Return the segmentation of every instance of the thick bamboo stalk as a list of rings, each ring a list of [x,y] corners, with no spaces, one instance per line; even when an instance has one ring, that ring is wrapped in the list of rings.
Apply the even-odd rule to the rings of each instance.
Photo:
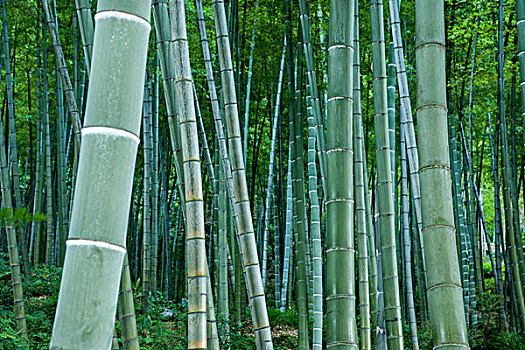
[[[427,294],[428,298],[430,320],[433,332],[433,345],[442,349],[469,349],[463,305],[461,285],[458,266],[451,188],[451,176],[448,146],[447,113],[446,103],[444,1],[416,0],[416,67],[418,87],[417,92],[418,110],[417,108],[421,190],[422,200],[423,237],[426,249]]]
[[[150,30],[150,1],[129,1],[125,3],[106,0],[98,2],[92,68],[77,180],[69,237],[67,244],[63,275],[50,348],[55,349],[80,347],[102,349],[110,347],[114,323],[120,278],[124,256],[133,174],[139,138],[140,118],[148,37]]]
[[[327,261],[327,346],[342,349],[358,349],[356,318],[354,224],[354,187],[353,170],[354,163],[353,136],[353,102],[354,18],[355,5],[353,0],[331,0],[330,11],[328,57],[327,143],[326,166],[326,196],[327,236],[325,245]]]

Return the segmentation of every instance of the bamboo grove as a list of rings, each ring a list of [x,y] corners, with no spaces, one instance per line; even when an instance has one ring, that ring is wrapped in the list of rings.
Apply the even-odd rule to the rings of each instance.
[[[185,347],[189,349],[233,349],[231,331],[246,324],[257,349],[281,348],[276,340],[271,314],[294,310],[296,349],[476,349],[489,328],[502,334],[525,333],[525,258],[523,249],[525,175],[525,1],[284,0],[168,0],[31,1],[1,0],[0,86],[2,93],[0,132],[1,227],[0,250],[9,258],[11,300],[5,317],[14,318],[19,338],[31,339],[31,318],[26,316],[24,287],[31,282],[35,266],[61,266],[62,279],[49,347],[55,349],[141,349],[135,309],[147,315],[159,298],[184,304],[187,315]]]

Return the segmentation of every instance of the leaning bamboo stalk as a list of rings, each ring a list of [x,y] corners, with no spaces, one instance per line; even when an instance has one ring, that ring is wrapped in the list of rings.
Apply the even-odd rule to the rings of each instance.
[[[80,115],[69,73],[67,69],[65,58],[58,35],[54,18],[48,0],[43,0],[43,7],[53,46],[55,53],[56,62],[64,88],[64,92],[66,95],[66,99],[69,109],[69,114],[71,122],[72,123],[75,137],[75,147],[78,153],[80,146],[81,132],[82,124],[80,120]]]
[[[93,61],[81,150],[69,238],[67,244],[63,275],[50,348],[54,349],[71,348],[109,348],[111,343],[122,266],[125,253],[126,235],[137,147],[139,142],[140,118],[148,37],[151,28],[149,23],[150,1],[129,1],[125,3],[106,0],[98,2],[98,12],[95,18],[97,24],[93,52]]]
[[[14,190],[15,204],[14,208],[22,209],[23,204],[23,200],[20,189],[20,181],[19,160],[17,148],[17,143],[15,121],[15,104],[13,86],[13,82],[11,68],[11,61],[8,35],[7,20],[5,4],[5,0],[2,0],[1,4],[2,26],[2,35],[3,43],[6,81],[7,103],[7,108],[9,124],[9,154],[8,154],[12,177],[12,185]],[[27,252],[27,247],[24,229],[19,228],[20,245],[24,266],[25,278],[31,280],[29,258]]]
[[[88,74],[89,75],[91,67],[93,44],[94,31],[93,22],[91,15],[91,8],[89,0],[75,0],[76,9],[79,27],[83,43],[84,57]]]
[[[18,331],[21,337],[26,338],[28,337],[25,312],[23,291],[17,241],[16,232],[12,222],[7,222],[5,226],[9,259],[14,300],[15,317]],[[5,152],[4,132],[0,132],[0,172],[2,199],[3,208],[7,210],[11,219],[13,214],[12,197],[11,188],[9,180],[8,165]],[[4,130],[2,121],[0,117],[0,130]]]
[[[391,25],[392,37],[394,44],[394,50],[398,84],[399,96],[399,101],[404,113],[400,114],[400,123],[405,127],[405,140],[410,176],[411,195],[414,200],[414,204],[420,245],[420,250],[423,257],[423,275],[426,281],[426,269],[424,255],[425,255],[424,242],[422,238],[421,203],[419,172],[419,159],[413,121],[411,103],[406,69],[401,31],[398,0],[389,0],[390,19]]]
[[[259,349],[273,349],[265,298],[255,240],[245,173],[239,123],[235,85],[232,66],[230,45],[226,22],[224,4],[222,0],[212,0],[215,21],[217,44],[219,53],[221,76],[223,84],[223,93],[225,109],[225,116],[228,132],[228,140],[231,160],[232,174],[234,182],[237,186],[236,190],[235,204],[238,208],[239,220],[242,224],[238,231],[239,248],[242,253],[241,258],[244,267],[249,299],[252,310],[256,340],[256,344]]]
[[[317,81],[314,58],[313,50],[311,42],[311,25],[307,7],[305,0],[299,0],[300,23],[300,27],[305,54],[308,84],[311,86],[312,94],[312,102],[314,115],[316,123],[316,127],[318,143],[318,150],[322,185],[325,190],[326,188],[326,156],[327,144],[323,123],[323,119]]]
[[[186,28],[184,0],[170,0],[169,7],[173,40],[173,55],[175,59],[175,84],[179,105],[179,125],[181,136],[185,190],[187,259],[188,293],[188,349],[203,349],[207,347],[207,322],[206,285],[207,281],[204,215],[204,208],[202,188],[200,155],[193,89]]]

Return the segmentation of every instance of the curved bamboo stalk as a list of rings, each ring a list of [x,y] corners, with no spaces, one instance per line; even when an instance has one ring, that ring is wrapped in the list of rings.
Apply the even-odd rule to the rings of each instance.
[[[97,24],[95,36],[93,61],[80,157],[77,181],[69,237],[67,244],[63,275],[50,348],[55,349],[80,347],[101,349],[110,347],[113,329],[121,273],[124,256],[133,174],[139,138],[140,118],[148,37],[151,28],[148,21],[150,14],[150,1],[129,1],[125,3],[106,0],[98,2],[98,12],[95,19]],[[97,201],[89,200],[97,197]]]
[[[427,291],[430,321],[433,331],[433,345],[442,349],[469,349],[462,297],[462,292],[457,259],[454,219],[452,206],[451,175],[448,146],[447,109],[446,104],[444,1],[416,0],[416,60],[418,108],[417,112],[420,161],[421,196],[427,200],[422,201],[423,238],[427,248],[425,257],[427,270]]]
[[[207,345],[207,320],[206,285],[207,281],[205,235],[204,218],[204,207],[202,191],[201,169],[197,125],[194,100],[186,27],[184,0],[169,0],[169,8],[173,41],[173,53],[175,60],[176,93],[179,98],[179,125],[181,136],[185,190],[187,259],[188,293],[188,349],[205,349]]]

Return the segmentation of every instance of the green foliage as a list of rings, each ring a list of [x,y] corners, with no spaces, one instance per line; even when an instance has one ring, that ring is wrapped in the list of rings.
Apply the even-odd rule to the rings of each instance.
[[[509,333],[502,330],[503,326],[499,319],[498,306],[500,301],[500,297],[489,290],[483,293],[478,295],[477,302],[478,311],[481,316],[479,319],[477,327],[469,332],[471,349],[478,349],[482,350],[495,349],[507,350],[523,348],[525,344],[525,339],[524,335],[516,332]]]
[[[32,222],[42,222],[48,218],[43,214],[38,212],[33,215],[25,208],[14,208],[16,209],[8,208],[2,208],[0,211],[0,225],[4,226],[8,226],[8,225],[17,227],[18,226]]]
[[[25,302],[29,339],[25,340],[18,336],[16,330],[16,326],[13,309],[12,291],[10,279],[10,273],[8,256],[3,253],[0,257],[0,349],[48,349],[53,325],[54,315],[58,298],[62,269],[52,266],[35,266],[32,275],[32,281],[23,281],[23,285],[26,303]]]

